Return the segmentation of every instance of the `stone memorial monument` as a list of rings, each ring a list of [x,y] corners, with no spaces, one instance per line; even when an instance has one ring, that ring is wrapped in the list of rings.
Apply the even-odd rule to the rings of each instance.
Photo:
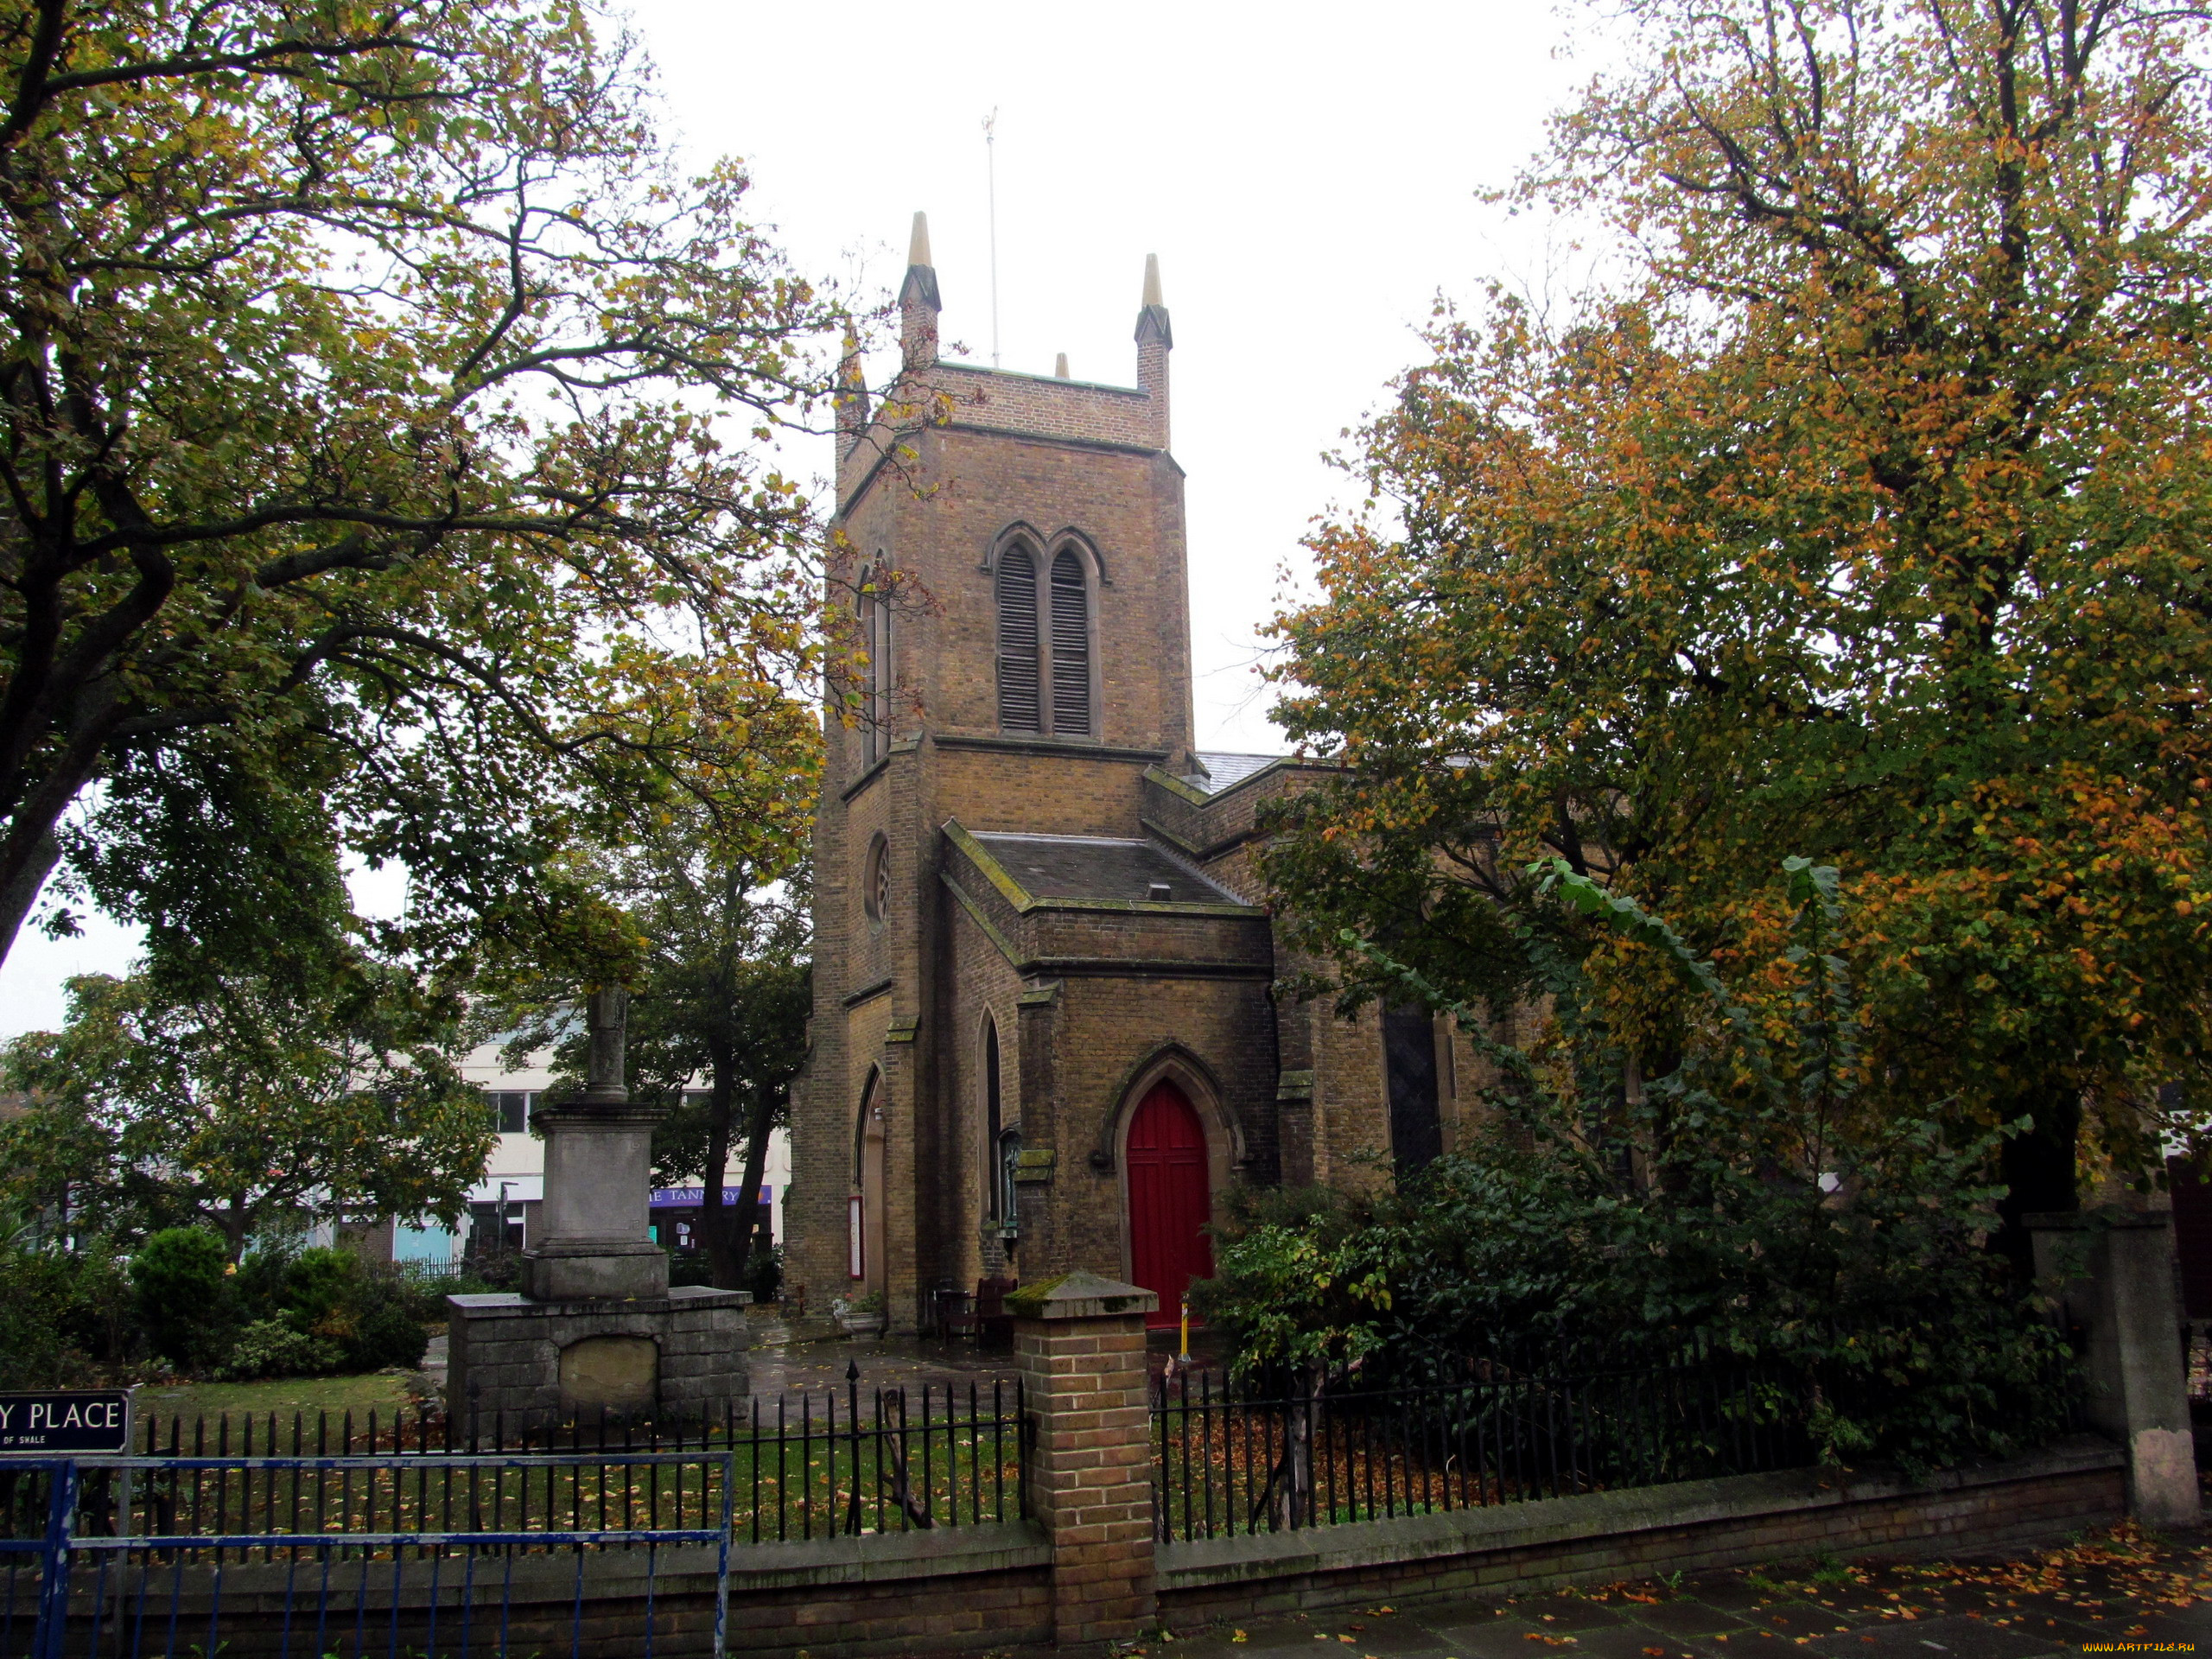
[[[522,1292],[448,1296],[448,1410],[530,1423],[667,1414],[685,1417],[747,1394],[746,1293],[669,1285],[669,1257],[647,1231],[652,1133],[663,1112],[631,1103],[624,1077],[627,992],[607,987],[589,996],[589,1079],[580,1097],[539,1109],[533,1120],[548,1141],[539,1236],[523,1254]]]

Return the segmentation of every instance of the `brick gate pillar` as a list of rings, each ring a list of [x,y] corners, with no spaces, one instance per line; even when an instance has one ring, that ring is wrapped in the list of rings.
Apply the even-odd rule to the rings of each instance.
[[[1056,1641],[1065,1645],[1124,1643],[1150,1626],[1156,1607],[1144,1316],[1158,1306],[1154,1293],[1077,1271],[1020,1288],[1007,1298],[1029,1422],[1022,1464],[1029,1516],[1045,1529],[1052,1543]]]
[[[2129,1458],[2127,1488],[2129,1514],[2156,1528],[2194,1527],[2201,1522],[2198,1477],[2186,1386],[2186,1361],[2174,1283],[2169,1215],[2165,1213],[2107,1211],[2031,1214],[2023,1217],[2033,1240],[2038,1278],[2056,1283],[2064,1315],[2088,1335],[2086,1408],[2090,1423],[2124,1446]]]

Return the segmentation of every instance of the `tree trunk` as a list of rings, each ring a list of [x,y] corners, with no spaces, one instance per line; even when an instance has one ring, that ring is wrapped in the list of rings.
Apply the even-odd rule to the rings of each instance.
[[[746,1160],[741,1181],[738,1210],[744,1226],[737,1252],[738,1287],[742,1287],[750,1262],[751,1252],[758,1236],[757,1214],[768,1141],[772,1129],[776,1095],[772,1089],[759,1090],[747,1126]]]
[[[239,1200],[231,1199],[213,1218],[226,1243],[228,1262],[235,1268],[241,1261],[251,1231],[254,1216]]]
[[[0,886],[0,963],[3,963],[48,878],[59,859],[60,842],[50,830],[34,844],[20,866],[9,872],[3,886]]]
[[[730,1218],[722,1202],[725,1166],[728,1154],[734,1090],[734,1057],[726,1044],[710,1045],[711,1081],[709,1107],[709,1135],[703,1170],[700,1236],[709,1257],[712,1281],[718,1289],[741,1288],[742,1255],[731,1236]]]
[[[2028,1214],[2076,1210],[2079,1201],[2076,1175],[2076,1149],[2082,1115],[2079,1092],[2062,1084],[2024,1092],[2001,1103],[2005,1122],[2028,1116],[2032,1121],[2026,1129],[2002,1143],[1999,1172],[2008,1191],[1998,1205],[2001,1225],[1997,1242],[2025,1280],[2033,1277],[2032,1241],[2021,1218]]]

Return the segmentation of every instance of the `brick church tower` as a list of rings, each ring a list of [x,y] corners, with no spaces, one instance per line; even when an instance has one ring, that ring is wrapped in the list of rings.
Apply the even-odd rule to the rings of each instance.
[[[938,279],[920,214],[900,297],[903,373],[877,409],[855,383],[840,401],[833,588],[857,599],[867,660],[861,706],[831,720],[816,841],[816,965],[810,1058],[794,1096],[788,1277],[820,1308],[836,1296],[879,1295],[895,1332],[927,1322],[931,1292],[1010,1270],[1027,1281],[1078,1267],[1148,1285],[1171,1313],[1186,1281],[1211,1266],[1204,1230],[1233,1182],[1354,1179],[1361,1149],[1404,1153],[1438,1141],[1440,1045],[1399,1040],[1386,1068],[1380,1022],[1337,1022],[1310,1004],[1277,1013],[1274,930],[1248,881],[1258,802],[1300,783],[1301,766],[1269,757],[1199,755],[1193,746],[1183,476],[1169,449],[1170,324],[1154,263],[1147,262],[1133,389],[990,370],[938,358]]]

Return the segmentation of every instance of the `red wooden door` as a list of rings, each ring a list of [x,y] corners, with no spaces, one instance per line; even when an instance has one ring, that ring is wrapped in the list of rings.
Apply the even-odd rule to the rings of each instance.
[[[1160,1306],[1148,1322],[1155,1325],[1173,1325],[1179,1316],[1179,1300],[1192,1279],[1211,1276],[1211,1242],[1203,1230],[1211,1218],[1210,1181],[1204,1133],[1195,1109],[1175,1084],[1163,1081],[1147,1092],[1131,1122],[1126,1145],[1132,1278],[1137,1285],[1157,1292]]]

